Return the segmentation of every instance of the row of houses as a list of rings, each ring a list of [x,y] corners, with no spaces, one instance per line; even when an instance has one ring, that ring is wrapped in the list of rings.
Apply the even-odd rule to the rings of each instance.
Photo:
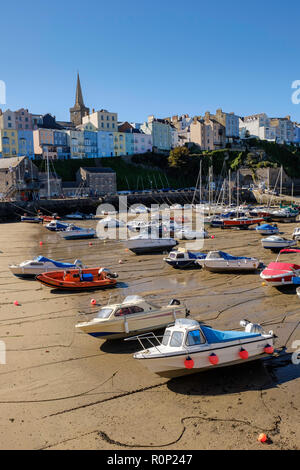
[[[7,157],[26,156],[31,159],[74,159],[108,157],[139,154],[155,151],[163,152],[179,146],[194,144],[202,150],[212,150],[223,148],[229,143],[234,143],[246,138],[253,137],[273,142],[300,145],[300,124],[291,121],[290,116],[282,117],[269,117],[264,113],[249,116],[241,117],[232,112],[227,113],[217,108],[215,115],[207,111],[203,116],[178,115],[161,119],[152,115],[143,123],[122,122],[118,121],[118,114],[104,109],[91,112],[84,104],[79,76],[77,76],[75,103],[70,110],[70,121],[57,121],[55,117],[50,114],[43,115],[31,113],[26,109],[0,111],[0,157]]]

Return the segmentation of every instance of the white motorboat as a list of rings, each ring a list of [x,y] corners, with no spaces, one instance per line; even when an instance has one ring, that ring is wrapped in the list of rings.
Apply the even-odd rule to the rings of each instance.
[[[268,224],[260,224],[262,225],[258,225],[255,230],[260,234],[263,235],[273,235],[278,233],[279,231],[279,229],[277,225],[275,223],[274,225]]]
[[[273,251],[280,250],[286,248],[292,247],[297,245],[297,241],[295,240],[291,240],[275,235],[273,235],[268,237],[261,240],[261,241],[263,248],[273,250]]]
[[[171,378],[199,372],[212,368],[228,366],[259,359],[274,353],[274,342],[275,336],[271,330],[267,334],[260,325],[244,320],[239,323],[244,327],[244,331],[220,331],[203,325],[192,319],[177,319],[174,325],[167,327],[162,340],[153,333],[149,335],[139,335],[128,340],[134,339],[139,341],[143,349],[132,356],[139,361],[152,372],[162,377]]]
[[[220,251],[210,251],[204,259],[197,259],[197,263],[199,264],[205,269],[212,272],[232,272],[253,271],[257,269],[260,263],[259,259],[249,257],[241,256],[234,256],[224,252]]]
[[[66,240],[85,239],[94,238],[96,234],[95,230],[91,228],[85,228],[77,227],[73,225],[70,225],[65,231],[59,232],[59,235]]]
[[[172,238],[151,238],[148,233],[140,233],[138,236],[130,238],[124,243],[128,249],[136,254],[150,253],[155,252],[161,252],[165,251],[170,250],[179,243]]]
[[[167,306],[159,307],[139,296],[135,295],[131,295],[126,297],[122,303],[118,303],[112,304],[102,307],[92,319],[88,321],[77,323],[76,328],[94,337],[102,339],[115,339],[122,338],[137,332],[148,332],[157,329],[163,328],[168,324],[175,321],[178,318],[185,318],[189,313],[185,306],[180,304],[179,300],[173,299]]]
[[[298,240],[296,241],[300,240],[300,227],[296,227],[294,230],[293,234],[292,235],[292,239],[294,240]]]
[[[19,264],[8,265],[10,270],[15,276],[23,278],[31,278],[43,273],[48,272],[62,270],[74,269],[82,266],[81,261],[75,260],[73,264],[71,263],[65,263],[57,261],[42,256],[38,256],[33,259],[24,261]]]
[[[193,252],[180,248],[177,250],[171,251],[167,257],[163,258],[164,261],[171,266],[177,269],[191,269],[199,268],[203,267],[199,263],[195,263],[197,259],[204,259],[207,255],[206,253],[198,252]]]
[[[61,222],[56,220],[53,220],[46,225],[45,226],[48,230],[53,231],[64,231],[68,228],[70,224]]]
[[[200,231],[192,230],[187,228],[183,228],[178,230],[178,229],[174,231],[174,237],[178,239],[188,240],[201,239],[205,239],[209,238],[208,232],[205,230]]]

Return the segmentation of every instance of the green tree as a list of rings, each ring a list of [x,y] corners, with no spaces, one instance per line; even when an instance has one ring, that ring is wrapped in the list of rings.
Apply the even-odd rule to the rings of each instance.
[[[188,148],[186,147],[175,147],[175,148],[171,150],[168,158],[169,166],[172,168],[180,169],[184,171],[188,168],[190,161],[190,153]]]

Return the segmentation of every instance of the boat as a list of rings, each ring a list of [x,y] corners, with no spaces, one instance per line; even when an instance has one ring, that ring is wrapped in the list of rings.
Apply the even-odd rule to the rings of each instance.
[[[261,224],[256,227],[255,230],[262,235],[273,235],[279,232],[279,230],[276,224],[273,225],[269,224]]]
[[[25,214],[22,216],[21,217],[21,222],[32,223],[41,223],[43,222],[43,218],[38,216],[29,216]]]
[[[198,259],[195,261],[205,269],[212,272],[225,272],[248,271],[253,271],[257,269],[260,263],[259,259],[249,257],[241,256],[234,256],[229,254],[222,251],[210,251],[204,259]]]
[[[294,263],[288,262],[279,262],[279,257],[283,254],[300,253],[300,249],[282,249],[278,255],[275,262],[271,262],[260,274],[261,279],[267,282],[271,285],[276,287],[294,284],[293,279],[300,276],[300,265]]]
[[[292,247],[297,245],[297,241],[295,240],[291,240],[275,235],[273,235],[268,237],[261,240],[261,241],[263,248],[272,250],[273,251],[278,251],[285,248]]]
[[[125,243],[126,247],[131,251],[136,254],[140,254],[157,252],[161,252],[166,250],[170,250],[179,243],[175,239],[171,238],[151,238],[148,233],[142,233],[137,236],[129,238]]]
[[[56,213],[55,214],[49,215],[42,215],[40,216],[43,220],[44,223],[49,222],[56,220],[59,220],[60,218]]]
[[[186,268],[198,269],[202,267],[199,263],[195,263],[197,259],[204,259],[207,255],[206,253],[198,252],[193,252],[180,248],[170,252],[167,257],[163,258],[165,262],[174,268],[179,269],[188,269]]]
[[[59,270],[47,273],[42,273],[36,276],[37,280],[48,287],[54,288],[62,290],[75,291],[91,290],[116,286],[116,278],[119,276],[115,273],[111,273],[107,268],[96,267],[96,268],[73,269],[63,270],[65,271]]]
[[[219,331],[192,319],[176,319],[174,324],[167,327],[162,339],[158,337],[153,333],[146,335],[140,335],[126,340],[138,340],[143,349],[133,355],[134,359],[138,360],[152,372],[162,377],[169,378],[178,377],[200,372],[209,369],[234,365],[259,359],[272,355],[274,351],[274,341],[276,337],[271,330],[267,334],[259,324],[254,324],[246,320],[241,320],[240,325],[244,327],[244,331]]]
[[[277,210],[272,210],[269,215],[269,219],[272,221],[279,222],[284,222],[286,223],[295,222],[298,215],[299,215],[299,211],[290,207],[286,208],[284,208]]]
[[[64,217],[68,219],[82,220],[93,219],[94,217],[94,215],[92,214],[87,215],[87,214],[82,213],[78,211],[77,212],[69,214],[68,214]]]
[[[58,261],[53,260],[40,255],[36,257],[31,260],[24,261],[19,264],[13,264],[8,266],[10,270],[15,276],[23,278],[32,278],[41,273],[61,270],[72,269],[77,268],[82,265],[81,261],[75,259],[74,263],[65,263]]]
[[[68,228],[70,224],[61,222],[56,220],[51,220],[46,226],[45,224],[45,228],[51,231],[64,231]]]
[[[246,229],[250,226],[252,225],[259,224],[264,220],[263,218],[259,218],[241,217],[236,217],[238,218],[228,219],[224,219],[221,228],[235,228]]]
[[[91,228],[85,228],[77,227],[72,224],[70,224],[66,229],[66,230],[59,232],[60,236],[66,240],[83,239],[87,239],[94,238],[96,234],[95,230]]]
[[[201,239],[205,239],[209,238],[208,232],[205,230],[199,231],[193,230],[186,228],[181,228],[183,229],[175,230],[174,233],[174,237],[178,239],[187,240]]]
[[[292,239],[294,240],[298,240],[296,241],[300,240],[300,227],[296,227],[294,230],[293,234],[292,235]]]
[[[94,337],[102,339],[116,339],[123,338],[138,332],[147,332],[166,327],[170,322],[174,322],[178,318],[185,318],[189,313],[185,306],[181,305],[179,300],[173,299],[167,306],[159,307],[137,295],[131,295],[126,297],[122,303],[110,304],[102,307],[92,319],[88,321],[77,323],[76,328]]]
[[[121,220],[119,220],[109,216],[99,221],[98,224],[99,224],[104,228],[115,228],[124,227],[126,224]]]

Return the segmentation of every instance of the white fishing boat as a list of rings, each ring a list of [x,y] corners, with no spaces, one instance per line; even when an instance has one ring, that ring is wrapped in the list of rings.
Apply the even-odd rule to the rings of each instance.
[[[84,239],[94,238],[96,234],[95,230],[91,228],[85,228],[77,227],[73,225],[70,225],[65,231],[59,232],[59,235],[63,238],[67,240]]]
[[[160,252],[170,250],[179,243],[175,239],[171,238],[151,238],[148,233],[140,233],[139,235],[128,239],[125,244],[128,249],[136,254],[140,254],[156,252]]]
[[[173,299],[168,305],[161,307],[157,306],[141,297],[136,295],[132,295],[126,297],[122,303],[110,304],[100,309],[94,317],[88,321],[77,323],[76,328],[94,337],[102,339],[115,339],[122,338],[137,332],[148,332],[157,329],[163,328],[168,324],[175,321],[178,318],[185,318],[189,313],[185,306],[180,304],[179,300]]]
[[[298,240],[296,241],[300,240],[300,227],[296,227],[294,230],[293,234],[292,235],[292,239],[294,240]]]
[[[195,263],[197,259],[204,259],[207,255],[206,253],[198,252],[194,252],[181,248],[177,250],[171,251],[163,260],[168,264],[174,268],[179,269],[194,269],[199,268],[203,267],[199,263]]]
[[[249,257],[241,256],[234,256],[224,252],[220,251],[210,251],[204,259],[197,259],[197,263],[199,264],[205,269],[212,272],[232,272],[253,271],[257,269],[260,263],[259,259]]]
[[[297,241],[295,240],[291,240],[275,235],[273,235],[268,237],[261,240],[261,241],[263,248],[273,250],[273,251],[280,250],[286,248],[292,247],[297,245]]]
[[[138,340],[143,349],[132,356],[139,361],[152,372],[162,377],[171,378],[199,372],[212,368],[229,366],[262,358],[273,354],[275,336],[271,330],[267,334],[259,324],[254,324],[245,319],[239,323],[244,327],[244,331],[220,331],[203,325],[192,319],[177,319],[174,325],[167,327],[162,340],[153,333],[149,335],[139,335],[131,339]]]
[[[19,264],[13,264],[8,266],[10,270],[15,276],[23,278],[31,278],[43,273],[48,272],[61,270],[74,269],[82,266],[81,260],[75,260],[73,264],[71,263],[65,263],[58,261],[53,260],[42,256],[38,256],[30,260],[23,261]]]
[[[279,229],[277,225],[275,223],[274,225],[268,224],[260,224],[262,225],[258,225],[255,230],[260,234],[263,235],[273,235],[278,233],[279,231]]]

